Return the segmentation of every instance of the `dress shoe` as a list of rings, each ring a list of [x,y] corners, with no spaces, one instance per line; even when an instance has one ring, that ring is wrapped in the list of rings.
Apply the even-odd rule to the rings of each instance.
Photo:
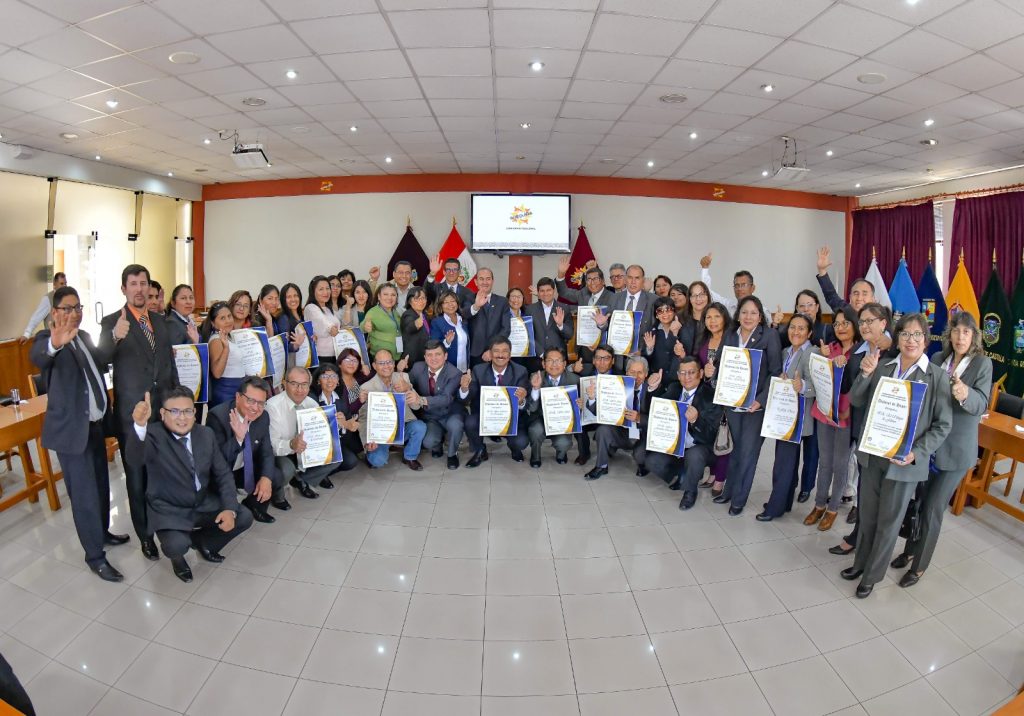
[[[319,484],[320,487],[326,489],[332,489],[335,487],[333,482],[328,477],[324,477]]]
[[[501,442],[501,438],[496,436],[492,436],[489,438],[491,442],[495,443],[499,443]]]
[[[809,526],[816,524],[825,512],[825,508],[814,507],[812,510],[804,520],[802,524]]]
[[[846,520],[846,524],[853,524],[857,522],[858,516],[858,507],[854,506],[847,515]]]
[[[725,488],[717,489],[712,488],[711,493],[712,498],[714,499],[720,497],[723,493]]]
[[[905,588],[915,585],[920,579],[922,575],[911,570],[906,572],[900,580],[899,585],[900,587]]]
[[[802,503],[806,502],[810,496],[810,491],[801,491],[798,495],[797,502]]]
[[[193,546],[202,559],[208,562],[215,563],[222,563],[226,558],[218,552],[210,550],[201,543],[195,542],[194,541]]]
[[[831,529],[837,517],[837,512],[833,511],[825,511],[824,515],[818,524],[818,530],[823,532]]]
[[[459,469],[460,465],[459,457],[456,455],[452,455],[447,458],[447,469],[452,470]]]
[[[902,569],[907,567],[911,561],[911,557],[905,553],[901,553],[901,554],[891,561],[890,566],[895,569]]]
[[[863,569],[858,569],[852,566],[842,570],[839,575],[844,579],[850,581],[857,579],[863,574]]]
[[[637,467],[635,475],[638,477],[643,477],[647,476],[650,472],[645,466],[641,465]]]
[[[584,476],[586,480],[595,480],[607,474],[608,470],[607,466],[603,467],[597,466],[589,471]]]
[[[305,482],[294,477],[290,479],[289,484],[299,492],[304,497],[308,499],[315,499],[319,497],[319,494],[317,493]]]
[[[174,574],[183,582],[188,583],[193,580],[193,574],[187,562],[184,557],[171,558],[171,562]]]
[[[530,468],[540,468],[542,464],[541,458],[530,458]]]
[[[90,565],[90,569],[104,581],[113,582],[122,582],[124,578],[122,574],[105,559],[101,563],[94,566]]]
[[[128,543],[131,537],[127,534],[114,534],[108,531],[104,535],[104,545],[115,546]]]
[[[849,495],[844,495],[841,499],[842,504],[847,504],[853,501],[853,496]]]
[[[743,511],[744,507],[739,507],[731,506],[728,511],[729,516],[739,516]]]
[[[282,511],[287,511],[291,509],[291,506],[287,499],[281,499],[277,500],[271,499],[271,505],[275,508]]]
[[[567,456],[561,455],[556,455],[556,463],[559,464],[567,464],[568,460]]]
[[[416,459],[407,460],[403,458],[402,462],[410,469],[414,471],[422,471],[423,467],[421,463]]]
[[[873,585],[861,583],[858,586],[855,593],[856,597],[862,599],[868,597],[872,593],[873,589]]]
[[[431,457],[435,459],[441,458],[443,455],[443,451],[441,450],[436,450],[436,449],[431,451]]]
[[[511,459],[515,462],[520,463],[524,462],[524,456],[521,450],[512,450],[511,455]]]
[[[755,517],[756,521],[767,522],[773,521],[774,517],[766,512],[763,512],[756,515]]]
[[[276,518],[268,513],[265,509],[259,508],[254,509],[250,508],[254,520],[257,522],[270,524],[276,522]]]
[[[724,495],[724,493],[720,493],[712,498],[712,502],[716,504],[723,504],[731,501],[731,498]]]
[[[487,461],[490,457],[486,451],[482,451],[480,452],[474,453],[466,465],[467,468],[476,468],[483,462]]]
[[[843,548],[842,544],[831,547],[828,551],[830,554],[837,555],[848,555],[854,551],[855,547]]]
[[[696,492],[688,491],[689,492],[684,492],[679,505],[679,510],[687,510],[691,508],[695,505],[697,494]]]
[[[160,559],[156,543],[152,536],[141,541],[141,551],[148,560],[155,561]]]
[[[574,460],[574,464],[578,466],[582,466],[588,463],[591,456],[587,455],[580,455]]]

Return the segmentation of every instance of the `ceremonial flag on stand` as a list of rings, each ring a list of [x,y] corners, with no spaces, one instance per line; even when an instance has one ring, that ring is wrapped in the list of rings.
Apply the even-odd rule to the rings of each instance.
[[[995,251],[993,254],[992,272],[980,302],[982,339],[986,354],[990,357],[993,363],[993,381],[999,380],[1007,371],[1007,363],[1012,351],[1014,334],[1012,328],[1010,304],[997,271]]]
[[[932,255],[929,249],[929,260],[917,288],[917,292],[921,302],[921,312],[927,317],[932,337],[927,350],[929,356],[941,350],[941,337],[947,322],[947,309],[932,263]]]
[[[477,266],[468,248],[456,227],[456,219],[453,217],[451,230],[439,253],[442,267],[435,277],[435,281],[439,282],[444,281],[443,262],[451,257],[460,260],[462,276],[461,281],[471,291],[476,292],[475,276],[477,271]]]
[[[946,295],[946,303],[950,317],[961,311],[966,311],[974,316],[980,327],[981,323],[981,314],[971,279],[966,269],[963,253],[961,252],[959,263]]]
[[[407,225],[405,233],[389,261],[387,267],[387,279],[392,280],[395,264],[401,260],[408,261],[413,267],[412,283],[416,285],[422,285],[429,274],[429,259],[411,229],[411,219],[407,219]]]
[[[906,263],[905,258],[901,258],[889,292],[889,295],[894,313],[894,321],[903,315],[920,311],[921,303],[909,273]]]
[[[1012,394],[1018,396],[1024,394],[1024,270],[1022,270],[1018,277],[1011,301],[1011,313],[1013,340],[1012,351],[1009,356],[1008,367],[1008,376],[1005,389]]]
[[[596,260],[583,225],[581,221],[578,231],[578,235],[570,257],[570,266],[565,276],[566,285],[570,288],[579,290],[585,286],[585,274],[587,269],[586,263]],[[559,297],[560,301],[569,304],[575,303],[568,299]]]
[[[864,278],[871,283],[874,287],[875,302],[891,309],[892,303],[879,269],[873,252],[872,260]]]

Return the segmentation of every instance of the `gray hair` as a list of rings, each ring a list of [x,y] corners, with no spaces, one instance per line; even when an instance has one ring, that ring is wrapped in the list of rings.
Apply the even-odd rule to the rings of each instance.
[[[645,373],[649,373],[649,365],[647,359],[641,356],[633,356],[628,359],[626,366],[627,372],[631,366],[635,364],[640,364],[643,368]]]
[[[614,270],[619,269],[625,272],[626,268],[623,263],[612,263],[609,267],[609,272]]]
[[[288,370],[285,377],[288,378],[295,372],[299,372],[304,375],[307,379],[312,380],[310,371],[306,368],[302,366],[295,365]]]
[[[972,356],[983,354],[984,350],[981,331],[973,315],[964,310],[950,317],[941,338],[942,344],[942,355],[946,356],[952,353],[951,334],[954,328],[965,327],[972,331],[971,345],[966,354]]]

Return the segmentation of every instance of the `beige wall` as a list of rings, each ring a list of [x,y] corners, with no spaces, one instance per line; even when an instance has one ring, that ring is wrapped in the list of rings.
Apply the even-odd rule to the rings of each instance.
[[[174,238],[178,233],[178,205],[182,203],[172,198],[145,194],[143,204],[141,234],[135,248],[135,261],[148,267],[153,280],[158,280],[168,294],[173,287],[176,279],[175,264],[175,245]]]
[[[0,254],[3,258],[2,269],[3,278],[0,282],[0,303],[4,308],[0,315],[0,337],[7,338],[20,336],[31,313],[48,287],[47,262],[47,246],[42,234],[46,228],[48,185],[46,179],[0,172]]]

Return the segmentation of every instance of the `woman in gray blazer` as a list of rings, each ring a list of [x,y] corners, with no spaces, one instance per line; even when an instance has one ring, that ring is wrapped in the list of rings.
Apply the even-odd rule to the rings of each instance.
[[[904,460],[887,459],[857,451],[861,468],[859,518],[859,533],[854,564],[840,573],[843,578],[849,580],[861,579],[855,593],[859,599],[871,594],[874,585],[884,577],[907,506],[919,482],[928,480],[929,460],[949,434],[952,426],[952,411],[949,378],[940,367],[929,361],[925,351],[929,341],[928,322],[922,313],[903,315],[895,326],[899,355],[894,359],[879,361],[878,349],[873,349],[860,362],[860,374],[855,379],[850,392],[851,404],[862,407],[871,405],[881,378],[886,377],[925,383],[926,388],[911,450]]]
[[[906,542],[903,552],[890,563],[893,568],[902,569],[912,562],[912,566],[899,581],[900,587],[909,587],[917,583],[930,563],[939,535],[944,514],[952,496],[966,472],[978,463],[978,427],[982,416],[987,410],[992,387],[993,368],[991,359],[985,356],[979,327],[971,314],[962,312],[951,318],[943,335],[943,350],[932,358],[949,379],[952,395],[952,428],[948,437],[935,452],[934,461],[938,474],[929,479],[924,488],[921,507],[921,532],[917,540]]]

